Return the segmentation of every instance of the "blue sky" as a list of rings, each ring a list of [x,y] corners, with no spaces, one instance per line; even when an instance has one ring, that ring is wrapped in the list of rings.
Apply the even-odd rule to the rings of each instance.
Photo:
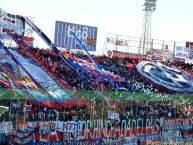
[[[0,0],[0,7],[6,11],[12,13],[35,17],[35,23],[39,27],[53,40],[54,34],[54,25],[56,20],[86,25],[94,26],[98,27],[98,38],[97,49],[100,50],[103,48],[103,44],[107,33],[113,33],[131,36],[140,36],[142,27],[143,15],[142,6],[145,0],[54,0],[33,0],[29,1],[25,0]],[[170,40],[183,42],[188,41],[193,41],[193,21],[192,17],[193,11],[193,0],[157,0],[157,9],[155,13],[153,13],[152,30],[152,38],[164,40]]]

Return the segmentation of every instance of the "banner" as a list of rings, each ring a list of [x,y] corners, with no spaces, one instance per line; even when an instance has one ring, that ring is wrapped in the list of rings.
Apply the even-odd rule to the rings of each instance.
[[[193,130],[193,119],[164,119],[163,126],[164,124],[163,129],[164,130]]]
[[[162,140],[162,141],[167,142],[192,142],[193,140],[193,119],[170,119],[164,118],[163,123]]]
[[[128,58],[138,60],[147,60],[147,56],[142,56],[137,54],[131,53],[125,53],[127,52],[114,51],[113,49],[112,53],[112,57],[124,58]]]
[[[193,78],[191,75],[178,69],[169,67],[160,63],[155,63],[148,61],[141,61],[136,65],[138,72],[146,78],[153,82],[156,85],[160,85],[157,87],[163,87],[161,88],[169,92],[174,92],[189,93],[193,93],[193,86],[192,81],[193,83]]]
[[[115,44],[121,46],[128,46],[127,41],[125,40],[119,40],[119,39],[115,41]]]
[[[82,121],[69,121],[65,122],[61,121],[54,121],[50,122],[50,125],[51,129],[54,129],[60,132],[71,132],[82,131]]]
[[[186,47],[189,48],[193,47],[193,42],[186,42]]]
[[[106,38],[106,43],[111,44],[113,44],[119,46],[128,46],[127,40],[121,39],[112,38],[108,37],[110,38]]]
[[[189,48],[182,46],[176,46],[175,49],[175,58],[177,58],[184,59],[189,58]]]
[[[58,47],[70,49],[78,49],[77,46],[78,46],[74,39],[71,35],[70,32],[74,32],[76,35],[86,47],[87,49],[87,51],[96,51],[97,33],[97,27],[95,27],[83,25],[71,23],[66,22],[56,21],[55,26],[55,35],[54,44]]]
[[[22,35],[25,30],[25,20],[21,19],[21,16],[5,12],[4,10],[0,9],[0,20],[3,20],[0,23],[0,29],[2,26],[2,29],[3,27],[2,32],[5,32],[7,30],[12,32],[16,31],[19,35]]]
[[[189,59],[192,59],[193,61],[193,46],[189,48]]]
[[[19,25],[14,24],[14,23],[3,20],[0,20],[0,28],[3,28],[16,31],[16,32],[21,33],[25,31],[25,30],[20,27]]]
[[[12,124],[12,122],[4,122],[0,123],[0,141],[4,141],[6,135],[9,140],[13,140],[14,144],[26,144],[33,145],[31,144],[48,145],[59,145],[65,143],[70,145],[79,144],[94,144],[98,145],[105,144],[111,144],[122,145],[135,144],[138,142],[142,143],[163,142],[193,142],[193,118],[185,119],[173,119],[161,118],[163,119],[155,118],[144,118],[142,119],[133,119],[121,120],[118,125],[114,125],[114,122],[111,120],[100,120],[102,119],[94,120],[87,120],[75,122],[76,121],[69,121],[65,122],[61,121],[34,122],[22,122],[18,123],[14,122],[13,130],[7,131],[8,124]],[[34,132],[26,132],[28,128],[34,128]],[[9,132],[8,134],[4,133]],[[2,126],[5,125],[5,127]]]

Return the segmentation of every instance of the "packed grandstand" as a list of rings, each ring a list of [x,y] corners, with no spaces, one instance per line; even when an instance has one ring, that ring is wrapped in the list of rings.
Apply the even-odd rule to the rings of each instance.
[[[86,38],[78,37],[75,31],[63,33],[72,37],[66,38],[60,34],[60,27],[63,25],[71,26],[72,24],[57,21],[55,33],[58,34],[55,38],[55,44],[31,21],[27,17],[16,15],[14,19],[20,22],[20,27],[14,27],[16,23],[9,20],[9,12],[5,18],[1,15],[1,32],[0,47],[0,95],[1,99],[0,104],[0,142],[7,144],[64,144],[68,145],[85,144],[94,144],[98,145],[113,144],[117,145],[159,143],[173,143],[178,142],[189,143],[193,143],[193,64],[182,61],[186,56],[187,50],[177,47],[173,59],[163,59],[158,61],[151,58],[151,55],[145,55],[126,53],[122,53],[112,50],[103,55],[90,55],[89,51],[96,50],[96,35]],[[35,32],[39,35],[50,48],[39,48],[33,46],[33,39],[24,35],[25,25],[28,25]],[[79,25],[84,34],[86,30],[95,34],[97,29],[93,27]],[[112,40],[112,38],[106,41],[120,45],[127,45],[121,40]],[[7,38],[15,43],[15,46],[7,45]],[[67,46],[66,43],[68,43],[69,49],[58,49],[58,47]],[[69,42],[65,43],[60,40],[62,38]],[[81,39],[86,39],[87,43],[83,43]],[[78,25],[77,24],[70,28],[71,30]],[[190,57],[192,52],[188,50]],[[78,48],[78,52],[73,50]]]

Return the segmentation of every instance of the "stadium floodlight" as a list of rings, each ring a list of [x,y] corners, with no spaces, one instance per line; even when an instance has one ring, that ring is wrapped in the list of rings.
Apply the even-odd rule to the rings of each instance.
[[[157,0],[145,0],[145,2],[143,6],[145,6],[145,10],[144,8],[143,11],[150,12],[154,12],[156,10],[156,6]]]
[[[143,3],[144,9],[143,8],[144,13],[144,17],[142,31],[141,35],[141,39],[138,52],[139,54],[143,53],[141,54],[147,54],[147,52],[151,52],[152,48],[151,32],[152,14],[154,11],[155,13],[157,0],[145,0],[144,5]],[[142,53],[141,51],[142,49]]]

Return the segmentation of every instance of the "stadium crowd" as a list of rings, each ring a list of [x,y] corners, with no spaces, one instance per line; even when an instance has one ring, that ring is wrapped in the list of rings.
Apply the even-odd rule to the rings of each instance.
[[[193,115],[193,105],[187,104],[177,104],[173,102],[169,101],[165,102],[146,102],[140,101],[138,102],[131,102],[127,103],[126,112],[124,115],[126,117],[132,117],[134,116],[138,118],[149,117],[164,117],[175,118],[175,117],[179,118],[192,117]]]
[[[95,57],[96,60],[99,60],[100,65],[106,70],[112,73],[120,76],[124,78],[125,78],[125,82],[120,82],[117,81],[113,83],[109,83],[108,81],[104,80],[100,80],[100,81],[96,79],[96,76],[88,74],[82,70],[76,69],[75,71],[67,66],[58,56],[51,51],[49,50],[42,49],[36,48],[32,48],[35,53],[46,66],[53,74],[61,79],[65,80],[67,82],[74,88],[78,90],[86,90],[91,89],[101,91],[111,91],[120,90],[129,91],[140,92],[149,94],[158,92],[158,89],[156,88],[150,83],[145,82],[143,77],[142,76],[138,74],[134,65],[137,63],[137,60],[114,58],[104,57],[106,56],[100,57]],[[85,55],[79,54],[72,54],[68,51],[66,51],[62,53],[65,54],[69,54],[76,58],[83,59],[87,59],[85,60],[89,61]],[[129,67],[128,68],[128,64],[133,64],[133,66]]]
[[[31,102],[26,102],[26,100],[2,100],[0,104],[9,107],[9,110],[4,114],[3,121],[68,121],[89,120],[92,118],[99,119],[103,118],[107,118],[109,109],[108,107],[104,106],[104,104],[101,100],[93,103],[93,102],[88,105],[73,105],[70,107],[53,108],[49,108],[44,106],[39,106]],[[157,102],[153,101],[152,102],[138,101],[127,101],[121,104],[125,108],[121,108],[119,112],[120,121],[123,120],[135,118],[155,118],[155,117],[159,118],[163,117],[172,118],[188,118],[193,116],[193,104],[181,104],[183,103],[178,104],[171,101],[161,101]],[[115,108],[111,108],[111,112],[115,110]]]
[[[122,91],[120,90],[128,91],[145,93],[150,94],[158,92],[158,89],[154,87],[151,83],[147,83],[142,76],[138,74],[136,70],[135,65],[139,60],[119,58],[111,58],[103,56],[93,58],[106,70],[112,73],[120,76],[125,78],[125,82],[120,82],[110,83],[106,81],[98,81],[95,76],[86,73],[78,69],[74,70],[69,67],[55,54],[51,51],[37,48],[32,49],[37,56],[55,76],[66,81],[75,89],[80,90],[84,90],[93,89],[99,91]],[[105,117],[107,114],[108,110],[101,110],[106,108],[99,102],[93,105],[83,105],[79,106],[63,107],[59,109],[54,108],[50,108],[42,106],[37,106],[32,103],[28,102],[27,103],[19,100],[8,102],[6,100],[4,105],[10,107],[9,111],[3,115],[5,115],[4,119],[11,120],[19,120],[23,119],[31,121],[37,120],[41,121],[60,120],[66,121],[73,120],[84,120],[89,119],[93,115],[102,117],[101,111]],[[173,102],[164,102],[166,101],[158,102],[130,101],[128,101],[119,106],[124,106],[119,114],[121,119],[135,118],[152,117],[169,117],[173,118],[178,117],[193,117],[193,104],[177,104]],[[193,66],[188,64],[184,66],[184,64],[173,63],[168,65],[173,65],[181,68],[191,73]],[[83,59],[89,61],[87,57],[81,54],[76,54],[65,50],[64,54],[68,54],[80,59]],[[21,48],[17,50],[22,51]]]
[[[166,64],[169,66],[174,66],[178,68],[186,71],[192,74],[193,74],[193,64],[189,63],[181,62],[167,62]]]

